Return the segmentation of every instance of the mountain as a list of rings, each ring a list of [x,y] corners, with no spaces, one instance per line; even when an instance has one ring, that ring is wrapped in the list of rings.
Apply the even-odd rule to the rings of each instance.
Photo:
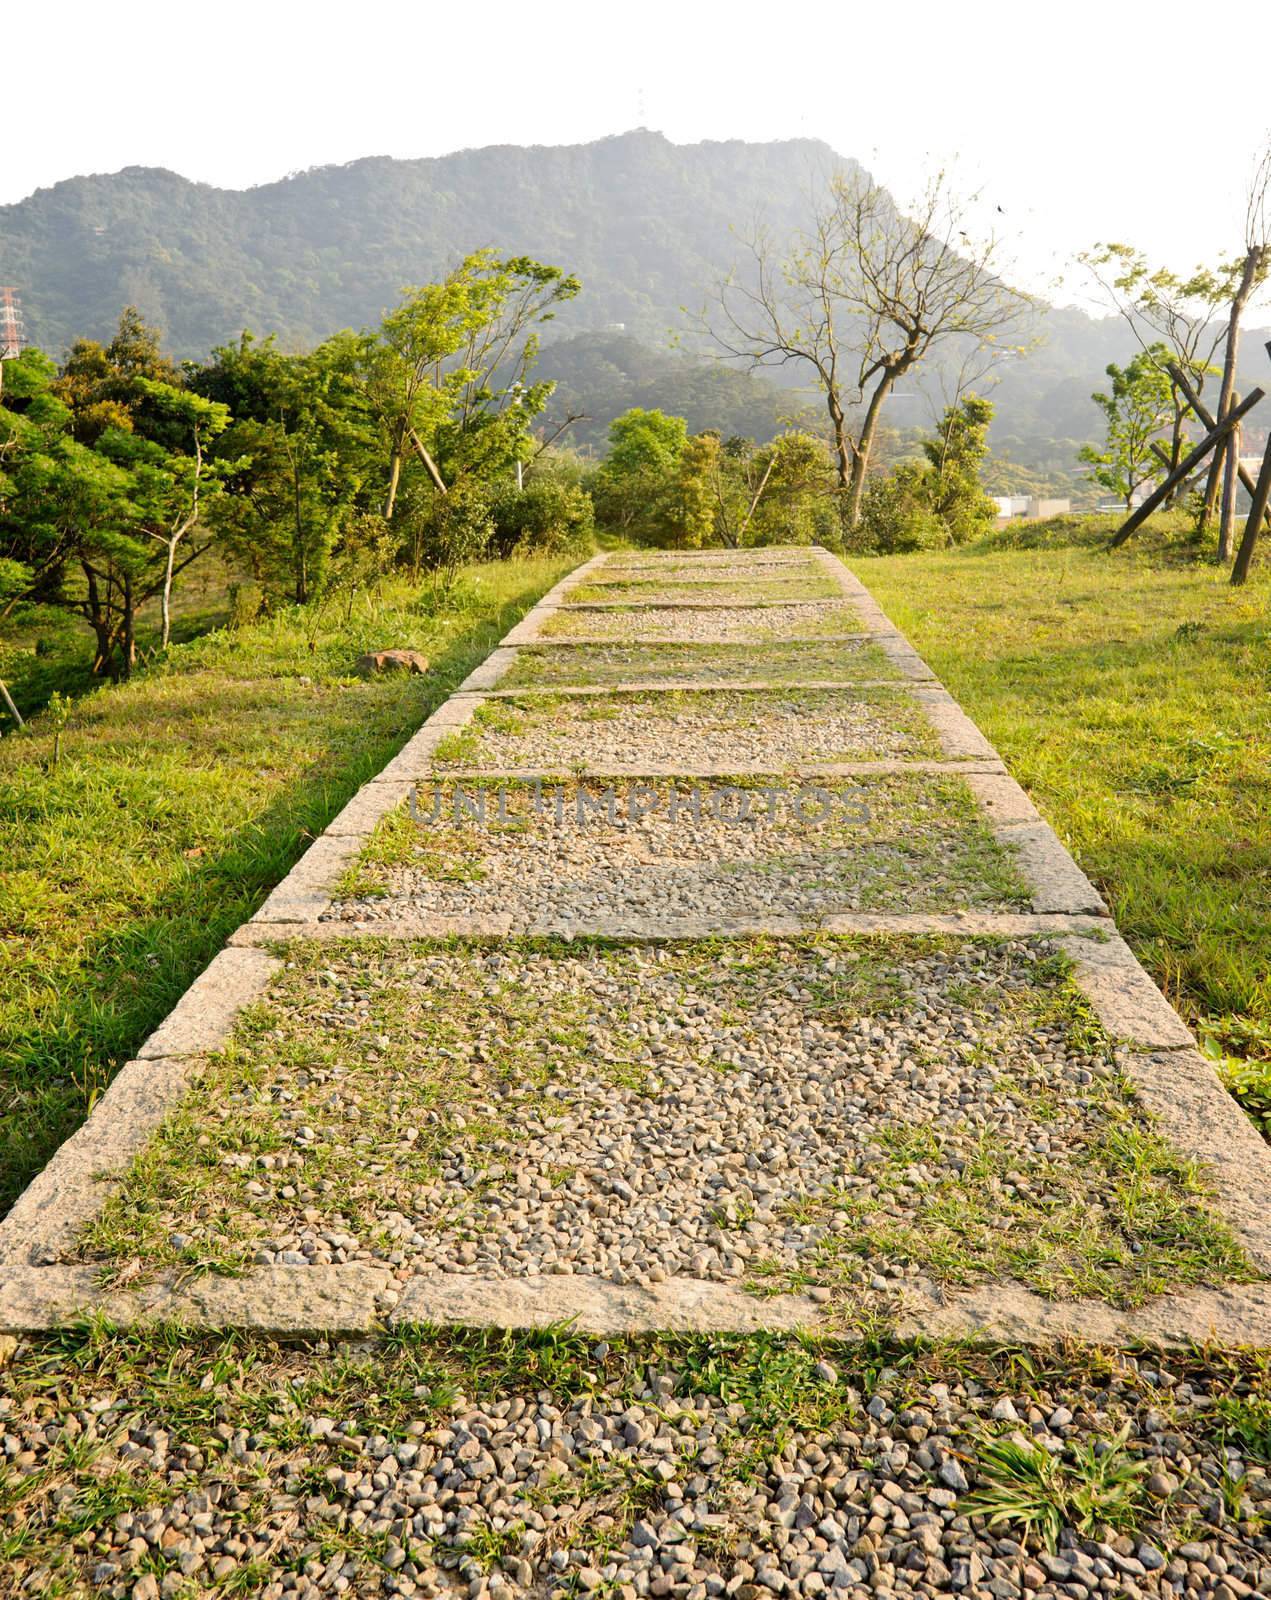
[[[779,238],[805,221],[810,199],[834,169],[855,166],[818,141],[672,143],[658,133],[639,130],[575,147],[493,147],[422,160],[373,158],[312,170],[244,191],[221,190],[160,169],[132,167],[114,174],[72,178],[0,210],[0,282],[20,288],[30,338],[57,356],[78,336],[106,337],[129,302],[161,328],[174,355],[196,357],[248,327],[294,349],[317,342],[336,329],[368,325],[397,300],[403,286],[435,278],[469,250],[487,245],[557,263],[581,277],[584,293],[563,309],[543,356],[542,373],[562,380],[558,406],[588,412],[577,438],[599,444],[609,420],[629,404],[659,404],[703,425],[764,436],[805,397],[710,363],[671,353],[669,344],[737,256],[736,230],[761,215]],[[1044,315],[1045,346],[1005,372],[993,395],[999,409],[994,442],[1022,462],[1070,469],[1076,444],[1095,433],[1098,419],[1089,397],[1109,362],[1132,354],[1133,341],[1119,320],[1058,309]],[[930,379],[890,408],[898,429],[924,424],[937,387]],[[1258,334],[1246,339],[1247,386],[1264,368]]]
[[[73,178],[0,210],[0,281],[20,286],[31,337],[55,354],[80,333],[98,337],[112,329],[122,304],[133,303],[162,327],[175,354],[196,356],[247,326],[294,346],[312,343],[341,327],[368,325],[397,300],[402,286],[433,279],[469,250],[488,245],[558,263],[581,276],[586,293],[565,315],[569,331],[602,330],[615,322],[642,341],[663,341],[686,303],[695,307],[733,254],[730,228],[762,210],[779,229],[795,225],[811,188],[842,163],[828,146],[808,139],[756,145],[735,141],[676,146],[657,133],[638,131],[584,145],[561,147],[494,147],[423,160],[367,159],[310,171],[242,192],[190,182],[166,170],[132,167],[111,175]]]

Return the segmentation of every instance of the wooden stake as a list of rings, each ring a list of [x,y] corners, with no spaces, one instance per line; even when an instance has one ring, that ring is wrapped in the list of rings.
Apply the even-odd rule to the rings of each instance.
[[[1216,425],[1215,419],[1192,387],[1185,373],[1175,363],[1166,363],[1166,370],[1184,397],[1189,407],[1207,430],[1212,430]],[[1239,481],[1252,498],[1255,487],[1254,480],[1243,465],[1238,465]],[[1271,522],[1271,507],[1267,507],[1267,519]],[[1271,355],[1271,340],[1266,347]]]
[[[1230,580],[1233,585],[1242,585],[1247,579],[1261,522],[1271,500],[1271,434],[1269,434],[1260,472],[1252,493],[1252,504]]]
[[[1125,542],[1160,505],[1176,485],[1187,477],[1198,463],[1236,426],[1242,416],[1264,397],[1264,391],[1256,388],[1240,405],[1232,409],[1206,436],[1180,464],[1125,522],[1109,543],[1108,548],[1116,548]]]
[[[0,696],[4,701],[7,708],[19,728],[25,726],[24,721],[14,702],[4,681],[0,679]]]

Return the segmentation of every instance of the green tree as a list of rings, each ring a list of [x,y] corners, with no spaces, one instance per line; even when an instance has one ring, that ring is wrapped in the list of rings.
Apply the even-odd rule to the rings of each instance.
[[[145,600],[161,595],[167,623],[173,577],[206,548],[206,540],[189,538],[200,525],[203,500],[215,490],[216,474],[208,464],[203,448],[229,421],[225,408],[164,383],[135,375],[134,397],[153,431],[180,442],[172,447],[137,432],[125,422],[106,426],[89,444],[76,437],[76,426],[98,401],[92,398],[77,412],[62,397],[47,364],[30,361],[17,385],[11,383],[0,411],[0,452],[4,474],[0,489],[0,558],[27,575],[20,585],[10,585],[10,603],[22,598],[75,611],[92,626],[96,642],[94,671],[127,678],[136,659],[136,611]]]
[[[245,332],[237,344],[214,350],[212,363],[192,374],[192,387],[227,406],[235,419],[219,442],[218,453],[226,462],[228,492],[217,504],[217,527],[227,556],[254,577],[268,595],[283,594],[303,605],[320,588],[331,553],[361,500],[364,481],[373,469],[374,436],[360,396],[348,376],[339,346],[325,345],[306,355],[283,355],[270,340],[258,342]]]
[[[988,432],[994,413],[992,402],[970,393],[959,402],[947,407],[934,436],[921,446],[931,471],[926,493],[932,510],[944,525],[952,544],[962,544],[991,530],[997,510],[982,488],[981,471],[989,453]]]
[[[1108,392],[1096,392],[1091,396],[1105,418],[1105,442],[1102,448],[1086,444],[1079,453],[1079,459],[1091,467],[1092,479],[1120,497],[1128,512],[1139,489],[1159,474],[1162,464],[1152,448],[1171,423],[1173,411],[1172,385],[1162,366],[1170,354],[1163,344],[1155,343],[1123,367],[1111,362],[1105,370],[1112,383]]]
[[[384,515],[390,522],[396,509],[404,464],[408,458],[419,463],[439,495],[464,473],[489,475],[531,449],[528,428],[551,394],[552,384],[529,385],[526,380],[538,350],[536,326],[552,317],[556,305],[578,294],[578,280],[524,256],[504,260],[488,250],[471,254],[441,282],[413,289],[376,329],[343,341],[350,369],[377,424],[387,463]]]
[[[636,539],[659,540],[665,532],[664,501],[675,478],[689,438],[685,419],[653,409],[631,408],[610,424],[608,453],[595,477],[593,491],[598,516],[605,526]]]

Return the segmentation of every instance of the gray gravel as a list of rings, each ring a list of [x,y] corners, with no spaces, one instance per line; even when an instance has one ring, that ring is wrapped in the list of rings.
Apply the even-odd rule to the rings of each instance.
[[[800,639],[862,631],[861,615],[849,601],[765,605],[761,608],[709,609],[647,606],[630,610],[560,610],[547,620],[541,632],[544,637],[663,641],[682,643],[738,642]]]
[[[0,1402],[0,1430],[13,1482],[31,1485],[26,1501],[6,1516],[25,1530],[5,1565],[13,1594],[93,1594],[105,1600],[152,1600],[207,1593],[285,1597],[611,1595],[617,1600],[748,1600],[960,1594],[970,1600],[1202,1597],[1230,1600],[1271,1593],[1271,1482],[1262,1463],[1214,1429],[1215,1407],[1246,1399],[1251,1380],[1125,1358],[1028,1382],[1004,1360],[944,1371],[860,1364],[852,1352],[783,1350],[765,1401],[762,1372],[725,1349],[712,1364],[737,1376],[722,1398],[668,1352],[621,1383],[604,1377],[611,1347],[580,1343],[577,1367],[593,1375],[573,1396],[523,1383],[438,1403],[421,1372],[384,1356],[370,1360],[355,1394],[307,1395],[308,1367],[327,1364],[325,1351],[269,1354],[239,1390],[222,1362],[206,1420],[164,1409],[169,1382],[156,1366],[145,1394],[115,1388],[113,1371],[76,1377],[49,1401],[35,1384]],[[1064,1530],[1054,1552],[1011,1521],[990,1529],[966,1502],[986,1485],[985,1442],[1003,1434],[1067,1471],[1081,1450],[1108,1449],[1121,1430],[1135,1485],[1130,1529]],[[145,1484],[145,1493],[112,1515],[101,1510],[104,1482]],[[212,1351],[183,1357],[193,1388]],[[405,1397],[364,1409],[365,1386]],[[96,1458],[92,1469],[66,1465],[67,1444]],[[782,1381],[800,1414],[782,1414]]]
[[[408,915],[511,913],[515,930],[533,923],[561,928],[601,924],[611,933],[712,917],[817,916],[837,912],[966,908],[1015,909],[1031,902],[1028,890],[1010,870],[1008,854],[994,843],[966,787],[958,779],[886,779],[850,784],[775,784],[762,791],[715,784],[555,785],[533,792],[518,784],[485,791],[442,783],[420,789],[419,822],[414,863],[370,870],[378,893],[343,899],[332,906],[332,917],[374,922]],[[469,806],[485,805],[488,826],[472,817]]]
[[[562,685],[583,686],[652,681],[721,682],[764,679],[796,683],[863,678],[892,680],[898,676],[895,665],[876,647],[860,637],[824,641],[774,642],[763,646],[731,645],[609,644],[520,648],[511,669],[499,680],[498,688]]]
[[[792,689],[765,692],[713,691],[581,697],[537,702],[530,696],[485,703],[472,726],[472,736],[460,735],[455,747],[441,746],[435,765],[441,771],[447,767],[518,768],[550,772],[650,765],[682,770],[695,764],[752,767],[779,773],[795,762],[822,762],[938,754],[938,746],[920,706],[903,688],[869,691]]]
[[[232,1059],[212,1072],[123,1197],[148,1259],[214,1260],[227,1238],[263,1265],[384,1261],[401,1277],[439,1272],[498,1277],[590,1273],[621,1283],[657,1283],[675,1275],[718,1281],[810,1281],[885,1300],[919,1273],[929,1212],[966,1164],[997,1151],[1002,1170],[975,1180],[976,1204],[988,1203],[995,1230],[959,1271],[971,1279],[1004,1271],[991,1251],[1013,1234],[1027,1247],[1020,1274],[1057,1294],[1101,1292],[1175,1266],[1125,1249],[1110,1179],[1097,1164],[1096,1146],[1118,1109],[1105,1052],[1076,1043],[1053,1005],[1054,977],[1038,977],[1042,943],[920,947],[876,958],[845,940],[808,945],[624,947],[559,954],[510,943],[489,954],[409,946],[318,949],[285,988],[243,1071]],[[1201,1234],[1188,1224],[1184,1247],[1193,1278]],[[1055,1228],[1054,1259],[1040,1246],[1044,1215]],[[183,1128],[205,1129],[197,1147]]]

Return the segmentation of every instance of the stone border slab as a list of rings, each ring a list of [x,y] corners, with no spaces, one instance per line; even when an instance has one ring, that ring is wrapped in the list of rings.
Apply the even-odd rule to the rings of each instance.
[[[832,778],[896,773],[964,775],[968,773],[998,774],[1005,770],[999,761],[882,758],[834,763],[794,763],[778,769],[771,763],[681,763],[673,766],[650,763],[588,767],[581,771],[552,767],[530,767],[429,769],[417,775],[429,780],[472,781],[483,779],[551,779],[564,782],[591,779],[656,777],[713,778],[734,776],[815,777]]]
[[[1180,1154],[1197,1159],[1218,1200],[1219,1209],[1258,1270],[1271,1275],[1271,1149],[1219,1081],[1211,1063],[1193,1049],[1149,1051],[1121,1048],[1116,1051],[1117,1062],[1134,1084],[1136,1095]]]
[[[332,888],[342,873],[358,859],[365,834],[347,833],[325,833],[317,838],[288,874],[270,894],[250,921],[283,922],[302,924],[314,921],[330,904]]]
[[[623,601],[558,602],[554,609],[559,611],[575,612],[658,609],[698,611],[742,611],[784,608],[794,605],[802,607],[830,607],[843,605],[843,597],[821,597],[807,599],[745,600],[740,601],[659,599]]]
[[[1145,971],[1122,938],[1110,930],[1101,941],[1061,940],[1064,949],[1074,963],[1074,978],[1092,1004],[1104,1026],[1114,1038],[1148,1050],[1195,1049],[1195,1040],[1186,1025]]]
[[[174,1057],[203,1055],[220,1048],[227,1040],[241,1009],[259,999],[276,975],[277,962],[256,952],[227,949],[223,949],[193,982],[171,1012],[136,1052],[140,1061]]]
[[[21,1335],[44,1331],[96,1311],[122,1326],[174,1320],[193,1332],[243,1329],[282,1336],[371,1336],[388,1328],[420,1324],[527,1329],[565,1324],[587,1334],[606,1336],[652,1333],[803,1331],[839,1337],[845,1344],[866,1336],[854,1327],[851,1308],[814,1294],[756,1297],[732,1285],[682,1278],[647,1287],[619,1286],[583,1273],[493,1280],[458,1274],[414,1278],[399,1288],[387,1271],[352,1263],[333,1267],[267,1267],[243,1278],[178,1279],[171,1273],[131,1290],[105,1286],[92,1266],[20,1269],[0,1284],[0,1334]],[[1110,1346],[1141,1345],[1172,1349],[1209,1341],[1225,1347],[1271,1347],[1271,1287],[1264,1284],[1167,1296],[1130,1312],[1090,1301],[1056,1302],[1011,1285],[988,1285],[950,1295],[917,1282],[906,1286],[890,1313],[891,1328],[898,1339],[953,1339],[976,1345],[1044,1345],[1063,1340]]]
[[[330,917],[302,928],[288,923],[243,925],[232,938],[231,944],[261,948],[293,939],[337,941],[342,939],[403,942],[432,938],[558,937],[567,929],[571,937],[608,939],[636,943],[695,941],[708,938],[803,937],[820,932],[842,935],[905,937],[924,935],[1011,938],[1071,936],[1075,943],[1101,935],[1106,925],[1094,919],[1009,912],[967,911],[941,913],[829,913],[817,918],[788,917],[672,919],[632,918],[620,925],[613,919],[514,918],[509,912],[457,915],[411,913],[383,919]]]
[[[908,680],[892,678],[812,679],[804,680],[755,678],[751,679],[667,679],[635,680],[592,685],[527,685],[504,689],[492,688],[481,691],[483,698],[523,698],[535,696],[585,697],[612,694],[691,692],[792,692],[827,689],[851,692],[862,689],[901,689],[911,693]]]
[[[310,1268],[266,1267],[241,1278],[166,1274],[152,1282],[129,1288],[109,1286],[96,1267],[79,1265],[20,1270],[0,1283],[0,1329],[19,1335],[50,1329],[94,1312],[124,1326],[158,1321],[177,1322],[193,1331],[237,1329],[294,1337],[329,1335],[351,1337],[370,1335],[380,1327],[393,1280],[390,1271],[350,1262],[333,1272]]]

